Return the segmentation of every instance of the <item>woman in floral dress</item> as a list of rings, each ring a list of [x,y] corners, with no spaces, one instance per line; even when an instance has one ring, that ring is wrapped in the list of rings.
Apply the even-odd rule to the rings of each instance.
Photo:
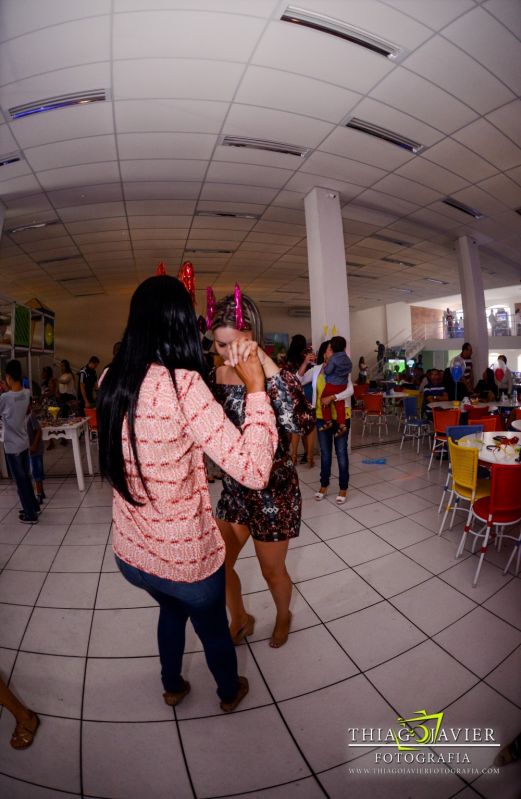
[[[298,378],[287,369],[278,367],[259,347],[259,355],[266,377],[266,389],[276,416],[279,439],[268,487],[258,491],[247,489],[226,474],[223,479],[223,491],[217,506],[216,519],[226,545],[226,576],[227,604],[231,615],[230,630],[234,643],[239,643],[248,635],[252,635],[255,620],[244,608],[240,580],[234,567],[239,554],[249,537],[253,537],[256,554],[276,607],[276,619],[270,642],[271,647],[278,648],[287,641],[291,620],[290,605],[292,586],[285,564],[289,540],[299,535],[301,515],[301,497],[297,473],[290,454],[291,434],[306,434],[314,427],[314,413],[306,400]],[[260,331],[255,331],[258,312],[252,302],[243,296],[243,316],[239,327],[236,317],[236,298],[229,296],[218,303],[212,325],[216,353],[228,359],[228,347],[235,340],[261,338]],[[210,374],[210,386],[229,419],[239,427],[244,423],[244,409],[245,389],[232,366],[220,366]]]

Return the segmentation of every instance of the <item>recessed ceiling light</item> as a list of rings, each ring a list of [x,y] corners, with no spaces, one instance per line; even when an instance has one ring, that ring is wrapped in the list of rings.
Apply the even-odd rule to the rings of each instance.
[[[415,154],[422,152],[426,148],[422,144],[400,134],[356,117],[353,117],[344,123],[345,127],[350,128],[385,141]]]
[[[223,146],[259,150],[273,152],[278,154],[289,155],[303,158],[310,152],[309,148],[268,140],[264,140],[255,138],[224,135],[219,143]]]
[[[296,24],[338,37],[349,42],[357,45],[397,62],[406,55],[406,50],[382,38],[340,20],[312,11],[307,10],[293,5],[288,5],[280,18],[283,21]]]
[[[441,285],[449,285],[448,281],[445,281],[428,277],[423,279],[425,280],[425,281]]]
[[[196,211],[195,216],[204,217],[234,218],[240,219],[257,220],[261,217],[259,214],[244,213],[238,212],[237,213],[224,211],[223,212],[215,211]]]
[[[478,210],[466,205],[451,197],[445,197],[441,202],[455,209],[460,211],[465,214],[470,216],[477,220],[484,218],[484,214]]]
[[[416,263],[405,261],[387,256],[385,256],[385,257],[380,260],[382,260],[387,263],[390,263],[409,267],[413,267],[417,265]]]
[[[0,156],[0,166],[6,166],[20,161],[22,156],[18,153],[12,153],[6,155]]]
[[[32,115],[60,109],[71,106],[88,104],[107,100],[108,92],[104,89],[91,90],[75,93],[65,94],[23,104],[9,108],[8,113],[13,120]]]

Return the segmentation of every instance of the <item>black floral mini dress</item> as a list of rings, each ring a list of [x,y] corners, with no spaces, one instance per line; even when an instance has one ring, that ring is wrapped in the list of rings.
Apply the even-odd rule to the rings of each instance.
[[[254,490],[246,488],[225,474],[223,478],[223,490],[216,509],[216,518],[233,523],[246,525],[254,539],[269,542],[284,541],[299,535],[302,503],[297,472],[290,456],[291,434],[306,434],[312,431],[315,422],[313,410],[305,398],[300,382],[288,369],[282,369],[278,374],[266,380],[266,390],[270,398],[275,413],[278,431],[278,443],[268,486],[262,490]],[[244,422],[244,407],[246,392],[244,385],[217,384],[215,369],[210,373],[210,387],[229,419],[239,428]]]

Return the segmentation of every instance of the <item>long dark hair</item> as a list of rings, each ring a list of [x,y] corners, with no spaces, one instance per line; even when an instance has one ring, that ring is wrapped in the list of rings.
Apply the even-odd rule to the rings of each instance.
[[[288,365],[289,365],[297,369],[302,365],[305,357],[305,352],[307,345],[307,341],[304,335],[300,334],[296,334],[292,337],[286,356]]]
[[[126,475],[122,441],[122,428],[126,416],[130,442],[139,477],[147,494],[150,498],[142,473],[136,446],[135,417],[141,385],[151,364],[164,365],[171,373],[175,388],[175,370],[180,368],[197,372],[206,378],[206,371],[195,314],[190,296],[182,283],[174,277],[165,275],[151,277],[139,285],[131,300],[128,321],[119,350],[103,378],[97,400],[97,411],[99,434],[99,461],[101,473],[127,502],[135,506],[142,504],[131,495]]]

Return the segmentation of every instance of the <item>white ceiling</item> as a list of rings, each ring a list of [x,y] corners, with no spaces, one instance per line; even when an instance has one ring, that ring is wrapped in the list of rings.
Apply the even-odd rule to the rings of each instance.
[[[22,161],[0,168],[0,199],[7,209],[0,249],[0,291],[22,300],[35,295],[55,308],[72,295],[128,293],[163,260],[174,275],[184,259],[194,262],[200,290],[211,283],[218,295],[230,289],[237,278],[255,299],[285,306],[309,303],[303,199],[315,185],[337,189],[341,196],[351,303],[358,308],[399,300],[414,301],[459,293],[454,240],[464,233],[480,243],[485,288],[513,285],[521,276],[521,170],[521,5],[517,0],[302,0],[303,7],[344,21],[399,44],[409,55],[399,64],[335,37],[279,20],[287,3],[271,0],[61,0],[2,0],[0,7],[0,155],[22,151]],[[9,122],[8,107],[60,94],[102,88],[110,90],[110,101],[45,113]],[[426,148],[417,156],[341,125],[352,114],[421,142]],[[222,134],[265,138],[310,148],[307,158],[222,147],[218,142]],[[447,194],[484,212],[479,222],[440,202]],[[194,216],[196,211],[256,213],[258,220]],[[57,225],[13,234],[4,232],[17,226],[55,220]],[[407,241],[405,246],[373,238],[374,234]],[[232,250],[230,254],[189,253],[193,250]],[[386,256],[415,266],[384,262]]]

